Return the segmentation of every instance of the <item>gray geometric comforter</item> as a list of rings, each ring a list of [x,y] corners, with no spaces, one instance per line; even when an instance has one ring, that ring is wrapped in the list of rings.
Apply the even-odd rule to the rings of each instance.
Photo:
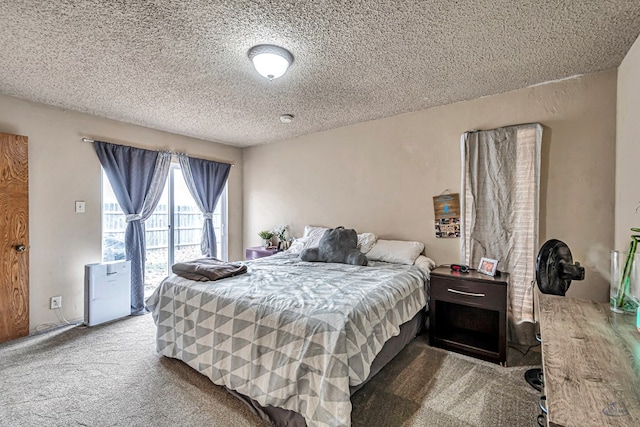
[[[252,398],[261,404],[285,408],[301,413],[309,426],[350,426],[351,406],[349,386],[358,385],[368,377],[371,363],[386,341],[399,333],[399,326],[410,319],[426,305],[426,273],[417,267],[377,262],[364,267],[341,264],[313,263],[303,262],[295,255],[279,254],[248,262],[248,272],[242,275],[213,282],[196,282],[173,275],[165,279],[146,302],[157,326],[157,351],[162,355],[179,359],[208,377],[216,384],[225,386]]]

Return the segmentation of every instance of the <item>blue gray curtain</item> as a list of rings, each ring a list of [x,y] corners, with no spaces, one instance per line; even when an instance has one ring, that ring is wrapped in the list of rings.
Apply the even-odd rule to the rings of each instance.
[[[126,259],[131,261],[131,314],[145,314],[147,311],[144,305],[144,278],[146,250],[144,221],[150,217],[157,205],[164,188],[171,162],[171,153],[147,150],[95,141],[94,148],[107,176],[122,210],[126,216],[125,245]]]
[[[218,258],[217,251],[216,237],[212,219],[215,208],[225,186],[231,168],[230,164],[221,163],[207,160],[188,157],[186,154],[179,154],[178,156],[182,172],[187,186],[197,205],[203,214],[204,220],[203,231],[201,243],[201,253],[209,257]]]

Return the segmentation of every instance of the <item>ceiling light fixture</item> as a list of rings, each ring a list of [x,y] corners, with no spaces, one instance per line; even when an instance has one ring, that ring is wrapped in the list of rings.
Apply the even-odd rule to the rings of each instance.
[[[248,56],[254,65],[259,74],[271,80],[281,77],[286,71],[293,61],[293,55],[287,50],[281,47],[273,45],[264,44],[252,47],[248,52]]]

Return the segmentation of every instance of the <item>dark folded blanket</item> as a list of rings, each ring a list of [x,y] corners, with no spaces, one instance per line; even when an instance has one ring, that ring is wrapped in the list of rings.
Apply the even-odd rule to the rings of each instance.
[[[215,258],[204,258],[182,263],[177,263],[172,266],[173,273],[185,278],[196,281],[212,281],[245,273],[247,269],[246,265],[239,263],[230,263],[224,262]]]

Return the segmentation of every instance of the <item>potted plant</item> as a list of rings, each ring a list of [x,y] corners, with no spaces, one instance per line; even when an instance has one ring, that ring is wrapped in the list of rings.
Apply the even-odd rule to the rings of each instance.
[[[631,237],[631,241],[622,270],[621,269],[619,253],[613,250],[612,257],[612,281],[611,292],[615,291],[615,297],[611,296],[611,309],[615,312],[637,314],[640,320],[640,314],[638,296],[638,284],[636,260],[636,253],[640,235],[634,233]],[[630,228],[635,233],[640,233],[640,228]],[[638,327],[640,331],[640,323]]]
[[[273,232],[268,230],[263,230],[258,233],[258,234],[262,240],[262,248],[265,249],[271,246],[271,240],[273,236]]]
[[[273,229],[272,232],[277,236],[278,240],[278,251],[280,251],[288,249],[288,242],[286,239],[285,235],[288,229],[288,225],[280,225]]]

